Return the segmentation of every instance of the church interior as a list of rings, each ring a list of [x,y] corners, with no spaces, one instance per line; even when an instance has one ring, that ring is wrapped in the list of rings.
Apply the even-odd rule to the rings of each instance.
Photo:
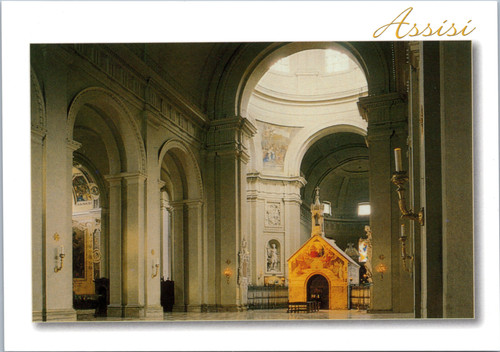
[[[471,319],[475,317],[472,79],[472,47],[469,41],[374,42],[294,42],[31,44],[31,108],[32,318],[34,322],[91,320],[101,318],[117,320],[168,320],[180,312],[202,320],[204,315],[233,312],[275,311],[312,317],[330,311],[362,311],[365,316]]]

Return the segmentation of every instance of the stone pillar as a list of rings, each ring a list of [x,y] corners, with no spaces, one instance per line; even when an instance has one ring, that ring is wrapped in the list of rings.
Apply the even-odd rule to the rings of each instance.
[[[284,221],[285,237],[283,261],[282,265],[286,279],[288,279],[288,266],[287,261],[301,246],[300,231],[301,227],[300,222],[300,216],[302,202],[300,196],[300,190],[305,184],[305,180],[300,177],[298,181],[291,181],[286,184],[286,191],[287,197],[283,199],[284,203]]]
[[[123,237],[123,251],[124,257],[122,262],[123,266],[123,292],[124,316],[138,318],[145,316],[145,270],[144,266],[145,260],[145,244],[144,223],[145,219],[144,212],[144,186],[146,178],[141,174],[129,174],[123,176],[125,183],[125,200],[126,207],[124,220]]]
[[[166,197],[166,192],[161,192],[162,197],[161,200],[161,266],[161,276],[166,280],[171,278],[171,249],[170,251],[171,246],[170,242],[171,242],[170,236],[171,232],[170,228],[171,220],[171,208],[169,203]]]
[[[373,278],[371,311],[383,311],[404,312],[413,311],[413,283],[410,275],[403,272],[400,256],[400,244],[399,240],[400,226],[400,214],[395,187],[390,181],[394,168],[393,148],[399,147],[406,152],[406,106],[397,92],[383,95],[361,98],[358,104],[361,114],[368,122],[368,136],[370,171],[370,201],[371,207],[370,224],[373,234],[372,244],[373,248]],[[376,269],[379,264],[385,265],[387,271],[382,276]],[[403,169],[408,170],[407,160],[404,156]]]
[[[421,191],[420,195],[425,212],[425,224],[422,229],[422,242],[421,246],[422,268],[422,316],[426,318],[437,318],[443,316],[443,283],[442,245],[443,237],[442,230],[443,226],[442,217],[441,148],[440,73],[439,42],[420,42],[420,91],[421,117],[420,164]]]
[[[441,42],[440,47],[440,73],[441,140],[442,183],[443,187],[442,199],[443,213],[443,318],[474,318],[474,258],[473,235],[473,151],[472,90],[472,83],[471,42]]]
[[[409,175],[411,182],[411,190],[408,194],[408,198],[412,209],[421,209],[420,191],[421,185],[420,171],[421,167],[420,162],[420,154],[421,150],[420,146],[421,130],[419,84],[420,59],[419,42],[410,42],[408,45],[408,89],[408,112],[409,116],[408,121],[408,127],[409,141],[408,145],[409,151]],[[422,318],[422,285],[421,254],[422,250],[421,246],[422,242],[421,238],[422,226],[415,222],[410,222],[408,230],[409,241],[409,245],[413,245],[413,250],[410,254],[414,256],[413,275],[415,296],[414,300],[415,308],[415,318]]]
[[[208,201],[213,201],[213,211],[214,219],[212,231],[214,235],[208,234],[215,239],[215,260],[213,264],[215,271],[215,277],[216,303],[220,310],[235,310],[240,309],[240,294],[237,282],[239,246],[242,238],[246,237],[246,221],[245,217],[247,204],[246,199],[246,165],[249,159],[248,150],[248,139],[256,132],[256,128],[247,120],[243,118],[238,117],[212,121],[207,142],[209,150],[208,162],[214,169],[209,178],[209,188],[216,194]],[[223,273],[226,269],[232,272],[228,279]]]
[[[187,297],[186,307],[187,311],[200,312],[202,307],[202,300],[204,287],[202,283],[203,273],[203,267],[202,265],[204,256],[203,250],[204,246],[202,232],[202,206],[203,204],[201,200],[194,200],[192,201],[186,201],[186,207],[187,217],[185,235],[188,239],[183,242],[187,245],[184,249],[188,261],[185,270],[185,276],[187,291]]]
[[[158,164],[158,151],[160,148],[160,140],[164,140],[159,135],[158,131],[160,124],[160,118],[157,116],[156,111],[150,104],[150,95],[151,91],[148,88],[146,96],[147,101],[146,108],[143,112],[143,138],[146,146],[147,154],[147,172],[148,176],[146,182],[146,219],[145,246],[146,251],[145,258],[146,273],[145,282],[145,314],[148,319],[163,319],[163,311],[160,300],[161,292],[160,282],[161,274],[161,255],[162,251],[161,244],[161,199],[160,190],[164,183],[160,178],[160,167]]]
[[[174,294],[175,300],[173,310],[183,312],[186,310],[184,296],[187,291],[185,285],[185,268],[184,264],[185,260],[184,245],[184,206],[183,202],[171,202],[172,210],[172,245],[171,252],[174,253],[171,271],[172,273],[172,279],[174,282]]]
[[[39,129],[32,129],[31,134],[31,190],[32,212],[32,313],[32,317],[33,321],[41,321],[44,319],[45,303],[45,261],[43,260],[45,249],[45,232],[43,215],[45,206],[43,189],[45,168],[44,165],[44,140],[46,131]]]
[[[48,48],[44,53],[48,71],[46,75],[45,95],[46,99],[47,133],[45,141],[45,225],[45,252],[43,253],[45,262],[45,275],[46,321],[54,320],[65,321],[76,320],[76,313],[73,308],[72,285],[72,152],[79,147],[78,143],[67,139],[67,128],[66,124],[67,110],[66,90],[67,70],[52,51]],[[65,255],[62,270],[55,270],[58,264],[57,253],[64,246]]]
[[[123,313],[123,305],[122,266],[122,210],[121,206],[122,202],[122,176],[106,176],[108,186],[109,208],[109,248],[109,268],[110,290],[110,303],[108,307],[108,315],[112,317],[121,317]]]

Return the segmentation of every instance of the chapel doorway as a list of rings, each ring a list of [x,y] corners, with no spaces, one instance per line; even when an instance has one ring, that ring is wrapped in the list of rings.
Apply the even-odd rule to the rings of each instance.
[[[320,302],[320,309],[329,309],[329,285],[327,279],[322,275],[318,274],[313,276],[308,280],[307,287],[307,301],[316,301]]]

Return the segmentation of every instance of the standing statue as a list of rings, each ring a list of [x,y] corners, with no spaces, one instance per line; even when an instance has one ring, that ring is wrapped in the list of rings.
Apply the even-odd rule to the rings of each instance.
[[[272,243],[270,247],[268,247],[267,252],[267,268],[268,272],[275,271],[279,271],[280,262],[279,259],[279,253],[275,243]]]
[[[361,246],[361,242],[363,242],[366,247],[366,260],[364,266],[366,270],[366,274],[365,274],[368,282],[372,282],[372,263],[371,265],[372,259],[372,233],[371,229],[369,225],[366,225],[365,228],[366,235],[366,239],[360,239],[359,241]]]

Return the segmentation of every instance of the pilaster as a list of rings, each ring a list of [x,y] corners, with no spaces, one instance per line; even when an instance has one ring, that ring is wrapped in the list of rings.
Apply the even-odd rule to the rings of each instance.
[[[42,294],[45,298],[45,321],[54,320],[60,317],[65,320],[76,320],[76,313],[73,309],[72,284],[72,165],[73,151],[79,147],[78,143],[66,139],[67,102],[66,97],[67,75],[67,67],[53,56],[51,50],[43,53],[45,64],[48,68],[45,77],[45,96],[46,100],[47,132],[44,142],[45,148],[44,197],[45,224],[44,255],[45,268],[44,279],[45,290]],[[56,270],[61,263],[59,254],[64,250],[64,256],[60,270]]]
[[[145,219],[144,212],[144,188],[146,179],[145,175],[139,174],[125,174],[123,177],[125,185],[125,201],[127,205],[125,212],[125,225],[123,229],[123,246],[124,250],[123,271],[124,278],[123,283],[123,291],[124,317],[141,317],[145,315],[144,309],[145,307],[145,270],[144,266],[145,260],[145,244],[144,223]]]
[[[162,255],[161,227],[162,229],[161,199],[160,190],[163,183],[160,179],[160,167],[158,161],[158,152],[161,138],[158,131],[160,118],[148,102],[143,113],[143,139],[146,146],[147,156],[147,170],[145,215],[146,226],[145,233],[145,264],[146,268],[145,287],[145,299],[146,313],[153,319],[159,306],[161,309],[161,290],[160,283],[161,275]],[[149,93],[149,85],[146,93]]]
[[[369,149],[370,173],[370,201],[371,209],[370,224],[373,234],[373,261],[374,275],[373,280],[371,310],[376,311],[385,311],[404,312],[413,310],[413,284],[410,275],[403,275],[402,265],[400,261],[400,244],[399,240],[400,216],[396,193],[393,185],[390,181],[394,168],[393,149],[397,147],[406,150],[407,133],[406,106],[405,102],[398,92],[381,95],[360,98],[358,105],[360,112],[364,119],[368,121],[368,133],[367,138]],[[376,271],[378,265],[385,265],[387,271],[382,275]],[[405,159],[403,169],[409,170]]]
[[[44,178],[44,142],[46,131],[32,128],[31,137],[31,196],[32,208],[31,207],[32,220],[32,301],[33,321],[43,321],[44,299],[44,281],[45,263],[43,259],[45,250],[45,234],[43,209],[44,205],[44,194],[43,190]]]
[[[256,133],[256,128],[247,119],[239,117],[214,120],[209,129],[207,140],[208,153],[207,157],[208,165],[212,170],[207,181],[208,187],[213,189],[214,196],[211,200],[213,207],[212,213],[208,214],[208,218],[213,215],[214,221],[208,235],[214,239],[215,260],[211,263],[215,272],[215,303],[219,308],[232,310],[239,309],[241,302],[241,295],[237,281],[238,266],[239,260],[238,255],[240,242],[246,235],[248,224],[246,194],[246,165],[249,159],[248,147],[249,139]],[[228,269],[232,274],[228,278],[222,273]]]
[[[122,218],[121,214],[122,210],[121,206],[122,202],[122,175],[105,176],[108,186],[109,208],[109,268],[110,290],[110,303],[108,307],[108,316],[121,317],[123,313],[122,309],[123,304],[122,267]]]

